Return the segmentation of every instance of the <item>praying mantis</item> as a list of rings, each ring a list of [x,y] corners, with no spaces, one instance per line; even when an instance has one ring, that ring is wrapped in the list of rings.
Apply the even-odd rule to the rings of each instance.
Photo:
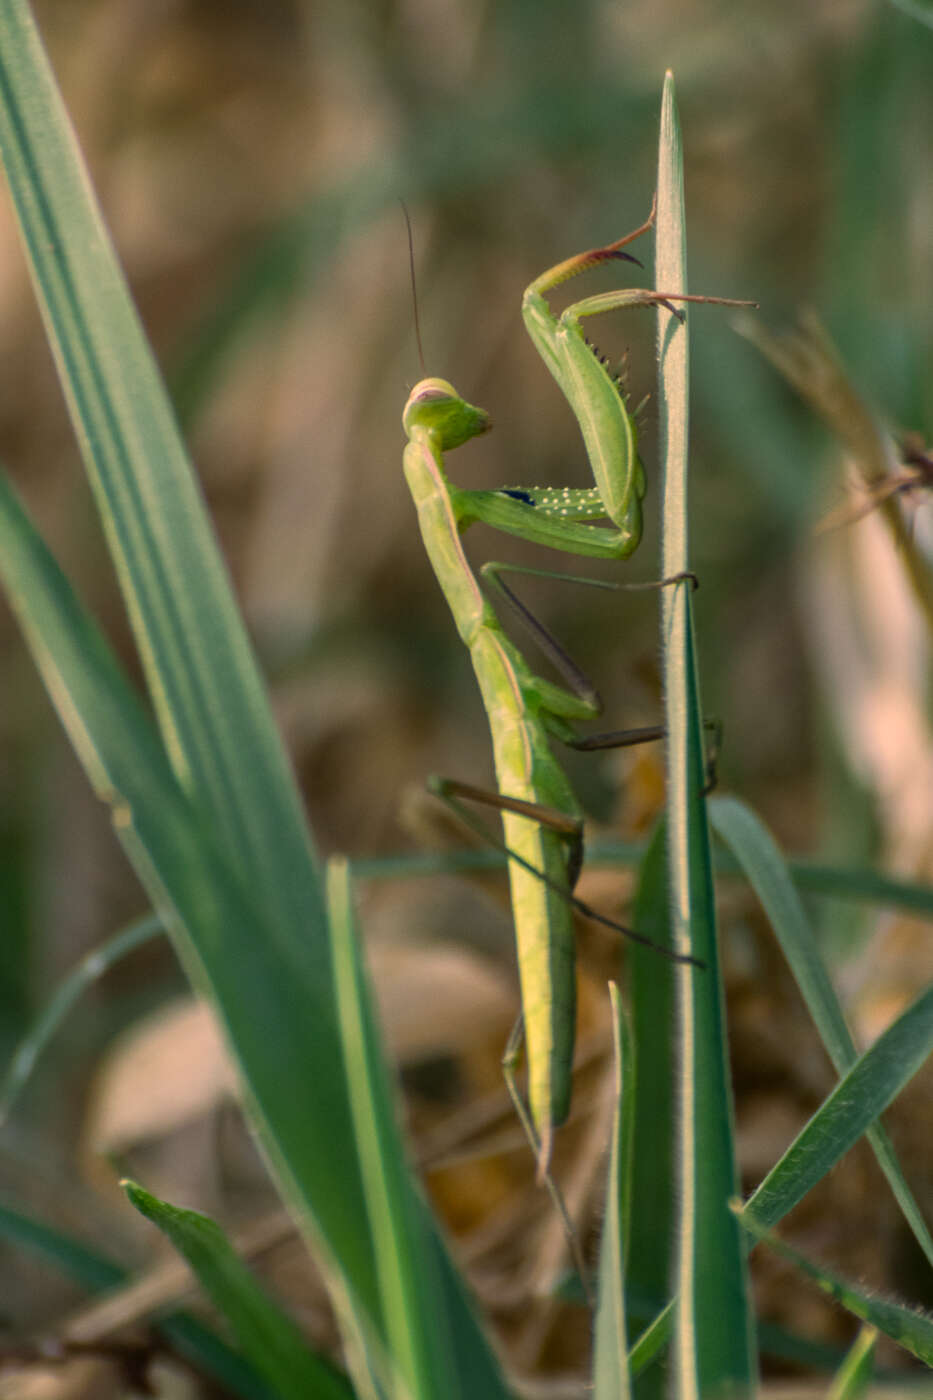
[[[448,481],[443,455],[490,428],[488,414],[464,400],[447,380],[428,376],[414,386],[404,408],[404,469],[427,555],[472,662],[491,731],[498,796],[449,780],[435,780],[435,791],[501,808],[517,946],[530,1114],[540,1175],[547,1172],[555,1130],[569,1114],[575,1024],[574,907],[678,962],[697,963],[597,914],[572,894],[583,858],[583,815],[552,745],[554,740],[584,750],[662,736],[661,728],[626,735],[578,737],[574,724],[598,717],[602,705],[593,687],[501,578],[511,567],[490,561],[481,567],[482,584],[464,554],[461,535],[475,521],[556,550],[589,557],[626,559],[640,544],[646,476],[638,451],[636,425],[620,386],[583,335],[582,320],[621,308],[663,305],[682,320],[672,302],[752,303],[639,289],[622,289],[588,296],[555,315],[546,298],[555,287],[602,263],[615,260],[638,261],[622,249],[653,227],[654,208],[645,224],[615,242],[574,256],[541,273],[525,290],[521,307],[526,329],[577,418],[596,485],[582,489],[521,486],[492,490],[463,490]],[[563,685],[537,675],[502,627],[489,595],[509,606],[568,684]],[[680,586],[689,575],[662,582]]]

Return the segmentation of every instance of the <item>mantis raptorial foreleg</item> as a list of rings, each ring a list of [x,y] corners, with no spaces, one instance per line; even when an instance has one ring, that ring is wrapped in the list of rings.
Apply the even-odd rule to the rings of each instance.
[[[617,259],[636,261],[621,249],[652,226],[654,214],[629,236],[556,265],[528,286],[522,303],[528,332],[578,418],[596,486],[582,490],[515,486],[496,491],[463,491],[447,479],[443,454],[489,429],[488,414],[463,400],[448,381],[426,377],[412,389],[402,417],[408,440],[403,461],[427,553],[474,666],[492,736],[519,958],[528,1068],[528,1097],[542,1171],[548,1165],[554,1128],[568,1115],[575,1014],[574,940],[571,910],[577,860],[566,827],[582,830],[582,816],[567,779],[551,748],[553,738],[585,746],[573,726],[600,713],[596,694],[569,689],[537,675],[507,635],[464,554],[461,533],[477,520],[539,544],[586,557],[626,558],[641,539],[645,473],[637,448],[637,429],[619,385],[582,335],[581,320],[623,307],[664,305],[681,317],[673,302],[723,300],[627,288],[590,297],[554,316],[545,297],[552,288],[598,264]],[[547,811],[560,817],[557,825],[544,816]],[[497,578],[499,594],[512,592]]]

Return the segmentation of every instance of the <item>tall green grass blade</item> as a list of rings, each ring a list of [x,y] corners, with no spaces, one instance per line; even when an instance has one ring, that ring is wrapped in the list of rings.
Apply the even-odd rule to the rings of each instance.
[[[865,1053],[861,1055],[745,1204],[744,1212],[762,1228],[769,1228],[790,1211],[862,1135],[926,1061],[933,1049],[933,990],[932,986],[892,1023]]]
[[[827,1396],[827,1400],[857,1400],[866,1393],[871,1382],[874,1369],[874,1357],[878,1333],[874,1327],[866,1324],[860,1331],[844,1362],[834,1379]]]
[[[813,938],[807,917],[777,844],[763,823],[745,804],[732,797],[715,797],[709,804],[711,819],[719,837],[728,844],[756,893],[780,943],[819,1034],[837,1072],[843,1076],[855,1064],[857,1053],[837,998]],[[916,1239],[929,1262],[933,1265],[933,1239],[906,1181],[886,1132],[879,1122],[868,1128],[868,1139]]]
[[[278,939],[268,912],[254,903],[255,893],[213,845],[213,833],[178,787],[153,727],[99,631],[87,616],[4,480],[0,477],[0,573],[46,685],[96,792],[110,807],[116,833],[170,933],[196,987],[210,997],[225,1028],[268,1151],[290,1199],[326,1244],[331,1268],[337,1258],[371,1318],[379,1319],[368,1242],[358,1228],[362,1201],[343,1085],[334,1073],[309,1073],[300,1103],[291,1087],[296,1066],[339,1065],[340,1052],[333,1021],[330,989],[312,979],[307,961]],[[320,1141],[328,1142],[329,1157],[320,1153]]]
[[[164,932],[161,920],[156,915],[147,915],[133,923],[84,956],[72,972],[63,978],[49,1002],[16,1048],[0,1086],[0,1125],[6,1119],[32,1073],[39,1057],[83,992],[115,963]]]
[[[807,1258],[768,1230],[750,1220],[741,1212],[742,1222],[753,1237],[793,1265],[816,1284],[820,1290],[856,1316],[896,1342],[928,1366],[933,1366],[933,1317],[907,1305],[875,1295],[869,1294]]]
[[[0,0],[0,149],[41,310],[141,656],[167,752],[178,781],[210,817],[221,846],[233,856],[264,906],[289,912],[282,933],[306,945],[308,928],[322,927],[322,900],[314,875],[300,801],[291,776],[210,524],[159,374],[111,246],[41,42],[24,0]]]
[[[169,1205],[130,1180],[122,1184],[132,1205],[158,1227],[185,1258],[209,1296],[226,1319],[246,1357],[260,1375],[264,1376],[281,1400],[305,1400],[310,1394],[323,1400],[353,1400],[349,1382],[324,1359],[311,1352],[296,1326],[269,1298],[231,1246],[218,1224],[203,1214]]]
[[[643,1326],[647,1318],[638,1305],[640,1299],[666,1299],[671,1293],[670,1269],[674,1243],[676,1189],[673,1156],[675,1136],[674,1084],[678,1042],[674,1021],[674,965],[659,957],[650,949],[634,946],[627,951],[633,1041],[637,1049],[634,1066],[635,1079],[632,1178],[626,1269],[628,1316]],[[658,824],[643,859],[633,913],[633,926],[660,946],[670,946],[666,827],[663,821]],[[658,1366],[649,1375],[639,1376],[635,1390],[639,1400],[658,1400],[665,1393],[667,1378]],[[647,1366],[647,1347],[636,1344],[641,1367]]]
[[[328,902],[332,932],[337,1014],[344,1047],[347,1082],[389,1351],[394,1363],[385,1383],[387,1394],[397,1400],[437,1400],[471,1393],[462,1388],[460,1371],[452,1366],[453,1346],[425,1216],[412,1190],[395,1117],[395,1106],[375,1025],[371,997],[365,982],[353,912],[347,862],[331,861],[327,878]]]
[[[594,1400],[625,1400],[632,1393],[628,1356],[625,1293],[625,1263],[628,1225],[631,1215],[631,1173],[633,1146],[635,1080],[633,1058],[633,1043],[617,986],[610,982],[615,1060],[615,1102],[607,1177],[607,1190],[600,1251],[598,1301],[595,1325],[593,1388]]]
[[[679,1192],[681,1207],[677,1253],[678,1320],[675,1383],[680,1396],[711,1395],[732,1388],[748,1393],[754,1384],[752,1328],[743,1242],[727,1208],[737,1186],[731,1090],[728,1071],[723,998],[718,965],[711,861],[703,791],[706,779],[690,592],[686,583],[662,591],[662,648],[665,670],[665,705],[668,751],[668,832],[672,936],[675,947],[703,959],[706,971],[683,966],[676,973],[681,1051],[679,1094]],[[686,326],[659,306],[659,419],[664,480],[662,576],[667,577],[689,569],[687,530],[688,353]],[[664,84],[659,155],[655,286],[664,292],[686,291],[682,150],[671,74]]]
[[[206,515],[161,383],[107,236],[38,34],[23,0],[0,0],[0,147],[40,304],[166,743],[163,753],[109,658],[96,675],[81,675],[85,662],[61,631],[47,653],[61,645],[75,683],[112,711],[119,739],[112,745],[91,711],[68,695],[66,722],[100,793],[117,796],[116,820],[125,826],[134,790],[145,787],[146,822],[156,811],[167,849],[155,857],[131,824],[122,835],[157,905],[181,869],[194,880],[185,897],[191,934],[256,1100],[270,1092],[264,1114],[296,1120],[277,1137],[289,1140],[288,1159],[311,1183],[318,1226],[326,1237],[343,1212],[350,1275],[377,1317],[368,1250],[349,1233],[359,1203],[345,1100],[321,1074],[311,1077],[330,1127],[327,1140],[348,1153],[340,1191],[288,1097],[286,1078],[268,1074],[271,1058],[255,1026],[282,1019],[273,1009],[279,989],[293,1008],[297,1038],[312,1055],[301,1062],[332,1064],[339,1051],[333,1020],[323,901],[299,801]],[[185,854],[167,830],[166,812],[181,805],[165,765],[166,754],[177,781],[197,808],[185,811],[181,826],[210,833],[215,855],[197,871],[199,838]],[[241,948],[216,917],[214,876],[234,889],[241,878],[250,896],[231,927],[241,929]],[[72,620],[99,663],[103,648],[71,605]],[[51,621],[31,613],[34,641]],[[246,1066],[253,1052],[266,1066]]]

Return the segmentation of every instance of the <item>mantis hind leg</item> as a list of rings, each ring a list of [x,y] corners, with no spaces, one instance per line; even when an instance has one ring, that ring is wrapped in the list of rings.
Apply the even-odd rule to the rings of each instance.
[[[482,840],[525,869],[558,894],[574,909],[584,917],[618,933],[629,940],[651,948],[669,960],[705,969],[706,963],[689,955],[677,953],[600,912],[573,893],[583,854],[583,824],[579,819],[545,806],[512,798],[453,779],[434,776],[427,781],[428,790],[453,810],[461,821]],[[568,876],[576,866],[573,884],[562,885],[532,865],[495,835],[465,807],[464,800],[479,803],[528,817],[566,836],[571,844],[571,851],[568,857]]]
[[[428,790],[447,805],[467,827],[483,840],[529,871],[575,906],[583,909],[573,894],[583,863],[583,823],[580,818],[543,804],[507,796],[497,791],[483,788],[455,779],[432,776],[427,783]],[[567,885],[562,886],[534,867],[500,840],[464,806],[464,802],[471,802],[529,818],[550,829],[565,840],[567,853]]]

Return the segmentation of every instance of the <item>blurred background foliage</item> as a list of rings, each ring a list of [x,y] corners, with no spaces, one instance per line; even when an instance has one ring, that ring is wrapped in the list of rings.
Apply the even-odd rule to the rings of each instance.
[[[426,364],[492,413],[494,432],[451,458],[451,476],[461,484],[586,483],[586,466],[573,419],[523,332],[521,289],[553,261],[626,232],[645,218],[652,198],[661,77],[674,69],[685,135],[691,291],[759,300],[758,325],[779,334],[815,310],[866,410],[893,431],[933,436],[933,22],[928,5],[846,0],[734,5],[656,0],[43,0],[36,11],[117,247],[181,414],[324,850],[366,855],[414,848],[428,820],[416,795],[429,771],[489,781],[489,742],[471,671],[424,558],[401,471],[401,409],[418,367],[401,199],[411,212]],[[726,727],[719,783],[752,801],[790,849],[930,877],[928,641],[874,521],[814,539],[814,522],[846,497],[847,469],[842,450],[721,308],[694,310],[693,541],[705,705]],[[0,1043],[6,1053],[67,967],[141,908],[141,897],[70,754],[8,616],[4,611],[0,773]],[[0,451],[65,565],[127,656],[128,635],[6,205],[0,211]],[[108,977],[66,1028],[7,1134],[9,1190],[34,1180],[37,1151],[48,1191],[88,1133],[88,1079],[113,1034],[182,985],[167,950],[154,947]],[[534,605],[598,682],[611,726],[651,723],[658,711],[654,602],[544,584],[527,589]],[[363,919],[392,942],[443,936],[508,953],[506,917],[491,901],[419,886],[372,886]],[[659,806],[658,756],[567,759],[593,819],[627,838],[644,832]],[[868,1026],[931,971],[931,953],[899,924],[895,935],[836,905],[820,917],[839,956],[895,937],[900,958],[888,1001],[863,1006]],[[603,353],[626,359],[633,402],[653,392],[653,317],[636,311],[592,328]],[[748,988],[776,975],[758,944],[754,912],[738,901],[734,981]],[[413,1023],[442,989],[385,991],[397,1045],[435,1043]],[[647,539],[625,574],[656,577],[654,412],[649,398],[641,428],[649,482]],[[874,697],[853,716],[856,683],[830,642],[846,635],[869,648],[860,678]],[[475,529],[467,544],[473,557],[542,558]],[[775,1120],[760,1084],[785,1072],[777,1063],[758,1075],[752,1110]],[[776,1056],[785,1006],[755,1030]],[[921,548],[930,542],[930,506],[921,504],[912,527]],[[508,1010],[496,1007],[494,1050]]]

